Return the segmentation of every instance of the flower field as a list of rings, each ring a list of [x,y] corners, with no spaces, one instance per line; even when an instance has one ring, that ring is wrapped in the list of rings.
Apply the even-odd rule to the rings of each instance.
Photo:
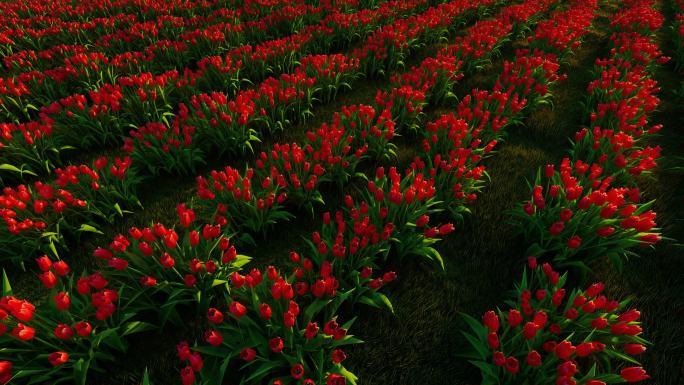
[[[623,383],[674,385],[684,382],[684,94],[684,2],[680,0],[198,0],[37,1],[0,1],[0,264],[3,270],[0,303],[0,384],[367,385],[519,384],[596,385]]]

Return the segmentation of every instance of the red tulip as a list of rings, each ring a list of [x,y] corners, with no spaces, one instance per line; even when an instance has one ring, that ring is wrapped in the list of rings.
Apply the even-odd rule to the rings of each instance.
[[[562,360],[568,360],[573,353],[574,353],[576,349],[572,344],[571,342],[567,341],[563,341],[559,343],[558,343],[555,348],[554,350],[557,357]]]
[[[243,317],[247,312],[247,310],[245,306],[240,303],[236,301],[233,301],[229,306],[229,311],[237,318]]]
[[[507,319],[509,326],[513,328],[518,326],[522,321],[523,320],[522,316],[519,311],[514,309],[510,309],[509,312],[508,319]]]
[[[56,308],[63,311],[68,310],[71,304],[70,298],[68,293],[66,292],[61,292],[56,295],[52,298],[54,299]]]
[[[74,324],[73,327],[76,331],[76,334],[82,337],[86,337],[87,336],[91,333],[92,329],[91,325],[87,322],[82,321]]]
[[[0,384],[5,384],[9,382],[13,375],[12,374],[12,370],[13,364],[9,361],[0,361]]]
[[[505,367],[508,372],[512,374],[516,374],[519,370],[519,364],[517,359],[513,357],[507,357]]]
[[[529,340],[533,339],[536,335],[538,330],[538,326],[534,323],[532,322],[528,322],[524,325],[523,330],[523,334],[526,339]]]
[[[241,350],[240,354],[240,358],[243,360],[248,362],[253,360],[256,356],[256,351],[253,349],[248,347]]]
[[[68,353],[61,351],[57,351],[59,352],[54,352],[49,355],[48,358],[49,363],[53,366],[57,366],[62,365],[68,361],[69,357]]]
[[[181,376],[182,384],[185,385],[192,385],[195,381],[195,376],[193,370],[191,366],[187,366],[182,369],[180,374]]]
[[[59,339],[64,340],[68,340],[72,337],[74,333],[70,326],[66,324],[58,324],[54,330],[54,335]]]
[[[487,337],[488,344],[490,348],[495,349],[499,348],[499,338],[496,332],[490,332]]]
[[[506,363],[506,359],[505,355],[501,352],[500,351],[496,351],[493,355],[493,361],[496,366],[504,366]]]
[[[630,355],[638,355],[646,351],[646,347],[644,345],[640,344],[625,344],[624,349],[625,353],[629,354]]]
[[[291,371],[291,376],[296,380],[298,380],[302,378],[304,374],[304,366],[301,364],[296,364],[292,366]]]
[[[50,289],[56,286],[58,281],[57,282],[57,278],[51,271],[47,271],[42,273],[41,273],[38,277],[42,283],[45,288]]]
[[[35,335],[35,329],[31,327],[25,325],[19,322],[16,327],[11,331],[11,335],[20,340],[27,341],[33,339]]]
[[[283,349],[284,348],[283,341],[280,337],[276,337],[269,340],[269,347],[273,353],[280,353]]]
[[[483,317],[483,322],[486,327],[492,332],[496,332],[499,328],[500,326],[498,317],[495,312],[490,310],[491,311],[486,312],[484,316]]]
[[[526,361],[529,366],[533,367],[537,367],[541,365],[541,356],[537,351],[533,350],[528,353]]]
[[[621,370],[620,375],[625,381],[630,382],[636,382],[644,380],[650,378],[650,377],[642,367],[628,367]]]
[[[220,346],[224,340],[222,335],[218,331],[211,329],[210,329],[205,332],[204,337],[206,342],[213,346]]]
[[[332,354],[332,358],[331,359],[334,364],[338,364],[342,362],[347,358],[345,352],[340,349],[335,349]]]

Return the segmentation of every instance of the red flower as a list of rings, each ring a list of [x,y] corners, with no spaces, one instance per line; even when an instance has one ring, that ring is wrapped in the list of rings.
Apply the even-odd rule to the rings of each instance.
[[[573,353],[574,353],[576,349],[572,344],[571,342],[567,341],[563,341],[559,343],[558,343],[555,348],[554,350],[557,357],[562,360],[568,360]]]
[[[630,382],[636,382],[650,378],[650,377],[642,367],[628,367],[621,370],[620,375],[625,381]]]
[[[498,317],[495,312],[490,310],[491,311],[486,312],[484,316],[483,317],[483,322],[486,327],[492,332],[496,332],[499,328],[500,326]]]
[[[70,298],[68,293],[66,292],[61,292],[56,295],[52,298],[54,299],[56,308],[63,311],[68,310],[71,304]]]
[[[618,317],[618,321],[627,323],[632,322],[638,320],[640,316],[640,312],[635,309],[631,309],[626,312],[622,314]]]
[[[56,261],[52,266],[54,270],[57,275],[62,277],[68,274],[70,270],[70,268],[66,262],[59,260],[61,261]]]
[[[533,367],[537,367],[541,365],[541,356],[537,351],[533,350],[528,353],[526,361],[529,366]]]
[[[505,367],[508,372],[512,374],[516,374],[519,370],[519,363],[517,359],[513,357],[507,357]]]
[[[219,324],[223,322],[224,318],[224,317],[221,311],[215,308],[209,308],[208,310],[207,317],[210,322],[214,324]]]
[[[206,342],[213,346],[217,346],[221,345],[223,341],[223,337],[220,333],[215,330],[211,329],[210,329],[205,332],[205,333],[204,337]]]
[[[290,311],[286,311],[283,315],[283,323],[285,328],[291,328],[294,326],[296,318],[294,314]]]
[[[11,335],[18,339],[26,341],[33,339],[35,335],[35,329],[25,325],[19,322],[16,327],[12,330]]]
[[[62,365],[67,362],[69,357],[68,353],[61,351],[57,351],[59,352],[55,352],[51,353],[48,357],[48,360],[52,366],[57,366]]]
[[[259,308],[260,312],[261,318],[265,320],[269,320],[270,319],[272,315],[272,311],[269,305],[265,303],[262,303]]]
[[[98,258],[107,260],[112,258],[113,257],[113,253],[109,250],[99,247],[94,250],[93,255],[94,256]]]
[[[518,310],[514,309],[510,309],[509,312],[508,318],[507,320],[510,327],[514,328],[516,327],[521,323],[523,319],[521,314]]]
[[[256,351],[253,349],[248,347],[243,349],[242,349],[240,353],[240,358],[243,360],[248,362],[253,360],[256,356]]]
[[[302,378],[304,374],[304,366],[301,364],[296,364],[292,366],[291,371],[291,375],[294,379],[298,380]]]
[[[533,339],[536,335],[538,330],[538,326],[534,323],[532,322],[528,322],[524,325],[523,330],[523,334],[526,339],[529,340]]]
[[[569,240],[568,239],[567,246],[572,249],[576,249],[580,247],[582,242],[582,238],[577,235],[573,235]]]
[[[197,280],[195,276],[191,274],[186,274],[184,277],[184,284],[188,287],[193,287],[196,283]]]
[[[330,373],[327,378],[326,381],[326,385],[346,385],[346,379],[342,376],[334,373]]]
[[[284,348],[283,341],[280,337],[276,337],[269,340],[269,347],[273,353],[280,353],[283,349]]]
[[[191,366],[187,366],[181,370],[181,376],[182,384],[185,385],[191,385],[193,384],[195,380],[195,376],[193,370]]]
[[[12,374],[12,368],[13,364],[9,361],[0,361],[0,384],[5,384],[9,382],[13,375]]]
[[[549,233],[553,236],[557,236],[561,234],[564,229],[565,225],[564,222],[556,222],[551,225],[549,229]]]
[[[488,334],[487,339],[489,347],[493,349],[497,349],[499,346],[499,338],[496,332],[491,332],[489,333]]]
[[[593,344],[590,342],[586,343],[583,343],[579,344],[576,348],[576,353],[578,357],[585,357],[589,355],[593,352]]]
[[[46,272],[41,273],[38,277],[42,283],[45,288],[50,289],[57,285],[57,279],[55,275],[50,271],[46,271]]]
[[[149,287],[156,286],[157,282],[157,281],[154,277],[148,276],[144,276],[140,278],[140,281],[141,285]]]
[[[504,366],[506,362],[506,358],[505,355],[501,352],[500,351],[496,351],[493,355],[493,361],[496,366]]]
[[[54,330],[54,335],[59,339],[64,340],[68,340],[72,337],[74,333],[70,326],[66,324],[58,324]]]
[[[51,267],[52,266],[52,262],[48,256],[47,255],[43,255],[42,257],[36,259],[36,261],[41,271],[48,271]]]
[[[305,330],[305,334],[304,335],[306,339],[311,339],[315,337],[318,334],[319,328],[316,322],[310,322],[307,326]]]
[[[625,344],[624,349],[625,353],[629,354],[630,355],[638,355],[646,351],[646,347],[644,345],[640,344]]]
[[[614,227],[610,226],[605,226],[600,228],[596,230],[596,232],[599,237],[607,237],[614,233],[615,229]]]
[[[247,311],[246,307],[239,302],[235,301],[233,301],[229,306],[229,311],[237,318],[243,317],[247,312]]]
[[[76,331],[76,334],[82,337],[88,336],[91,333],[92,329],[91,325],[87,322],[82,321],[74,324],[73,327]]]
[[[338,364],[342,362],[347,358],[345,352],[340,349],[335,349],[332,353],[332,357],[331,359],[334,364]]]

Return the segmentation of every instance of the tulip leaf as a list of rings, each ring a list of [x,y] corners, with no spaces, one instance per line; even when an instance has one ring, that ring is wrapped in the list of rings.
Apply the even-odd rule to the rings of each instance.
[[[157,327],[154,325],[146,322],[138,321],[134,321],[127,324],[123,327],[123,331],[122,336],[133,334],[155,329]]]
[[[77,230],[80,232],[89,232],[103,235],[104,233],[93,226],[86,224],[81,224],[80,228]]]
[[[11,286],[5,270],[3,268],[2,281],[2,293],[3,297],[9,296],[13,295]]]

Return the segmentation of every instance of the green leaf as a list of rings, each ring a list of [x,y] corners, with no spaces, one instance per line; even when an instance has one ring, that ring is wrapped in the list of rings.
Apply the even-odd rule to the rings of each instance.
[[[254,382],[251,380],[257,379],[269,374],[269,372],[276,368],[280,366],[277,362],[267,362],[263,364],[262,364],[260,368],[256,370],[253,374],[246,379],[245,378],[245,383],[249,383]]]
[[[141,385],[151,385],[151,381],[149,377],[149,374],[147,366],[144,371]]]
[[[104,233],[96,228],[90,225],[86,224],[82,224],[78,230],[76,231],[83,232],[89,232],[103,235]]]
[[[123,327],[123,331],[122,336],[133,334],[155,329],[156,326],[152,324],[140,321],[134,321],[127,324]]]
[[[392,313],[393,315],[394,313],[394,311],[393,306],[387,296],[381,293],[377,292],[376,291],[376,296],[382,301]]]
[[[12,289],[5,270],[3,268],[2,281],[2,293],[3,297],[12,295]]]

